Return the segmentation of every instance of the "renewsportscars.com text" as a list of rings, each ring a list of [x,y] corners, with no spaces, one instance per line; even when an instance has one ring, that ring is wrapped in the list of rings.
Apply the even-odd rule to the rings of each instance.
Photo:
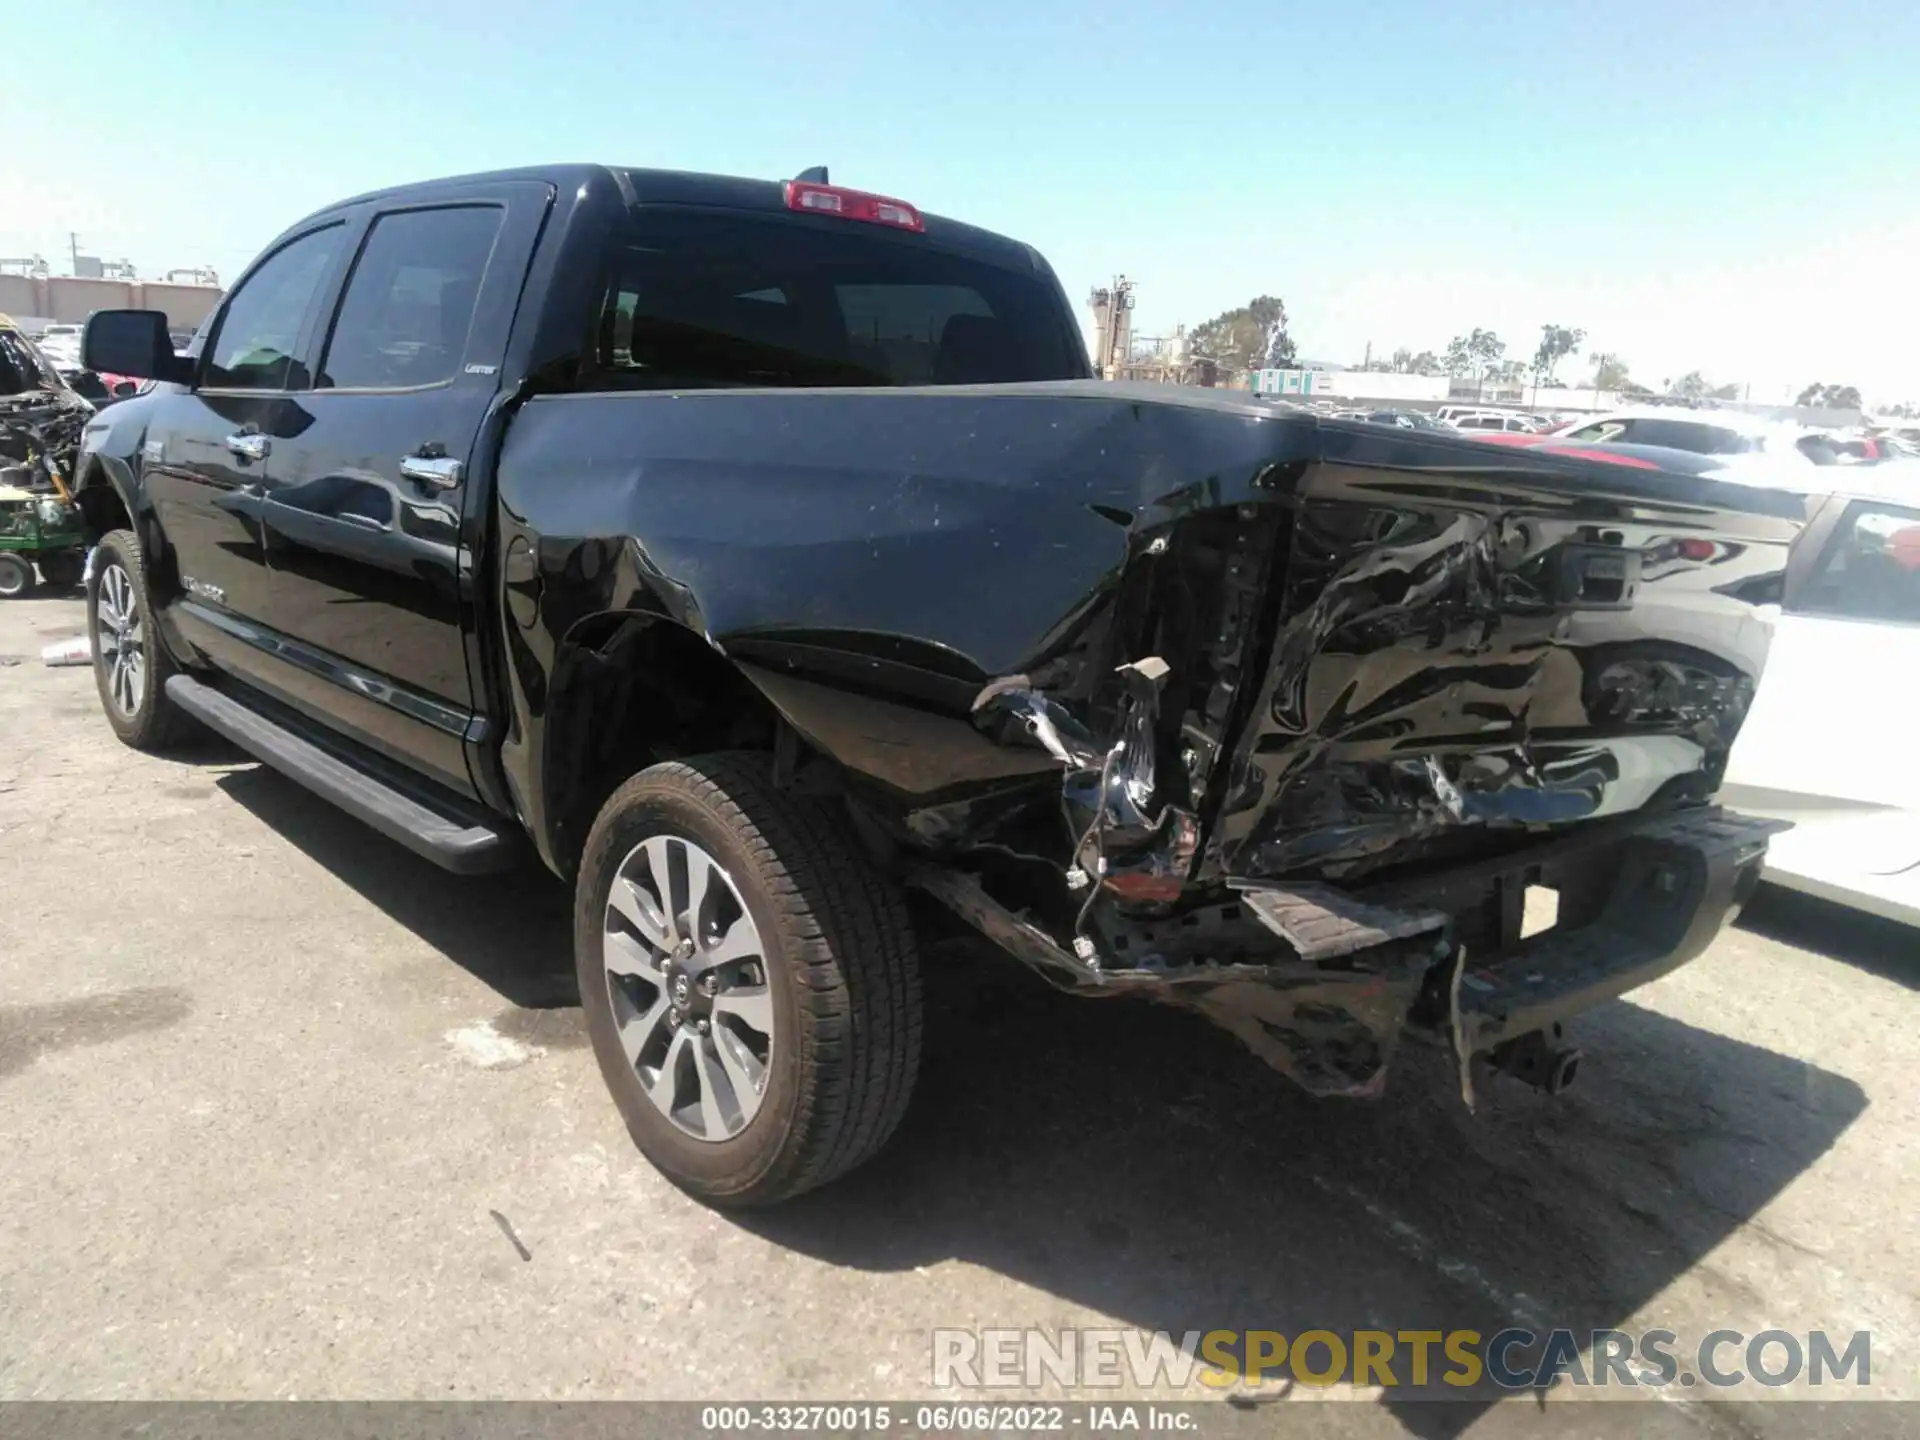
[[[1617,1329],[1536,1331],[1517,1327],[1486,1334],[1476,1330],[1232,1331],[1145,1332],[1131,1329],[936,1329],[932,1335],[931,1383],[940,1388],[1033,1388],[1048,1383],[1070,1388],[1226,1386],[1288,1380],[1307,1386],[1500,1388],[1537,1389],[1556,1384],[1589,1387],[1864,1387],[1871,1384],[1871,1333],[1715,1330],[1687,1345],[1672,1330],[1652,1329],[1636,1334]]]

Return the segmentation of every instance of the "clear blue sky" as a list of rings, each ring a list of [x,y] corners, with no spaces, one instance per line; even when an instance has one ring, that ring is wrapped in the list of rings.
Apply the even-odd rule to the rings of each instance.
[[[970,3],[552,3],[129,4],[13,1],[7,21],[8,83],[0,89],[0,255],[34,247],[63,264],[70,229],[88,251],[153,269],[212,262],[227,277],[286,222],[345,193],[437,174],[573,158],[781,177],[826,162],[837,179],[1021,236],[1051,256],[1074,301],[1117,270],[1139,282],[1139,330],[1155,334],[1271,291],[1286,299],[1303,355],[1356,362],[1366,346],[1442,349],[1450,335],[1485,324],[1528,353],[1544,320],[1580,326],[1650,383],[1695,367],[1766,390],[1816,379],[1857,384],[1882,403],[1920,396],[1920,8],[1909,1],[1721,4],[1382,4]]]

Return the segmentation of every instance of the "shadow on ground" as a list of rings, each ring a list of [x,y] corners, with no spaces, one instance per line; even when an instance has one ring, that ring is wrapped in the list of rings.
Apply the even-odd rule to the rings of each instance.
[[[1142,1002],[1077,1000],[1056,994],[973,940],[930,946],[928,1063],[904,1130],[877,1161],[825,1191],[738,1222],[781,1244],[842,1265],[885,1273],[959,1259],[1146,1330],[1475,1329],[1487,1336],[1516,1323],[1585,1331],[1616,1326],[1690,1270],[1828,1150],[1867,1103],[1847,1077],[1617,1001],[1579,1022],[1587,1057],[1574,1092],[1554,1100],[1504,1081],[1469,1115],[1439,1055],[1403,1050],[1392,1093],[1381,1102],[1310,1101],[1205,1022]],[[269,771],[224,776],[222,788],[350,885],[520,1006],[572,1004],[567,893],[542,872],[461,881],[443,874]],[[1455,1404],[1391,1402],[1398,1419],[1419,1435],[1456,1435],[1481,1415],[1486,1396]],[[1761,1313],[1766,1303],[1738,1275],[1715,1274],[1720,1292]],[[1027,1315],[954,1315],[956,1326],[1050,1322],[1042,1306]]]
[[[450,875],[264,765],[223,774],[216,782],[219,788],[377,906],[521,1009],[544,1010],[579,1004],[572,963],[570,892],[552,875],[531,862],[506,874],[466,877]]]
[[[1790,946],[1823,954],[1914,989],[1920,989],[1920,930],[1774,885],[1762,885],[1739,919],[1738,927]]]

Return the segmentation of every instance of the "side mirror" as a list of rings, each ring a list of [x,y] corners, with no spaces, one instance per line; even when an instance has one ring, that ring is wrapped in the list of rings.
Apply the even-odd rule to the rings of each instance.
[[[186,384],[191,379],[192,365],[175,354],[169,334],[167,317],[163,312],[143,310],[105,310],[95,313],[87,322],[82,343],[82,365],[90,371]]]

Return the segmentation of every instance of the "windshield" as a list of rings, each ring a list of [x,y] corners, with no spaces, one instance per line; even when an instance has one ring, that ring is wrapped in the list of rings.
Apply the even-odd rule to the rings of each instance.
[[[31,345],[17,331],[0,330],[0,396],[18,395],[30,390],[52,388],[58,383],[48,366],[44,366]]]
[[[929,240],[847,223],[818,224],[724,213],[654,209],[637,214],[603,307],[597,359],[603,376],[622,386],[887,386],[1018,382],[1083,376],[1084,364],[1050,279],[936,247]]]

